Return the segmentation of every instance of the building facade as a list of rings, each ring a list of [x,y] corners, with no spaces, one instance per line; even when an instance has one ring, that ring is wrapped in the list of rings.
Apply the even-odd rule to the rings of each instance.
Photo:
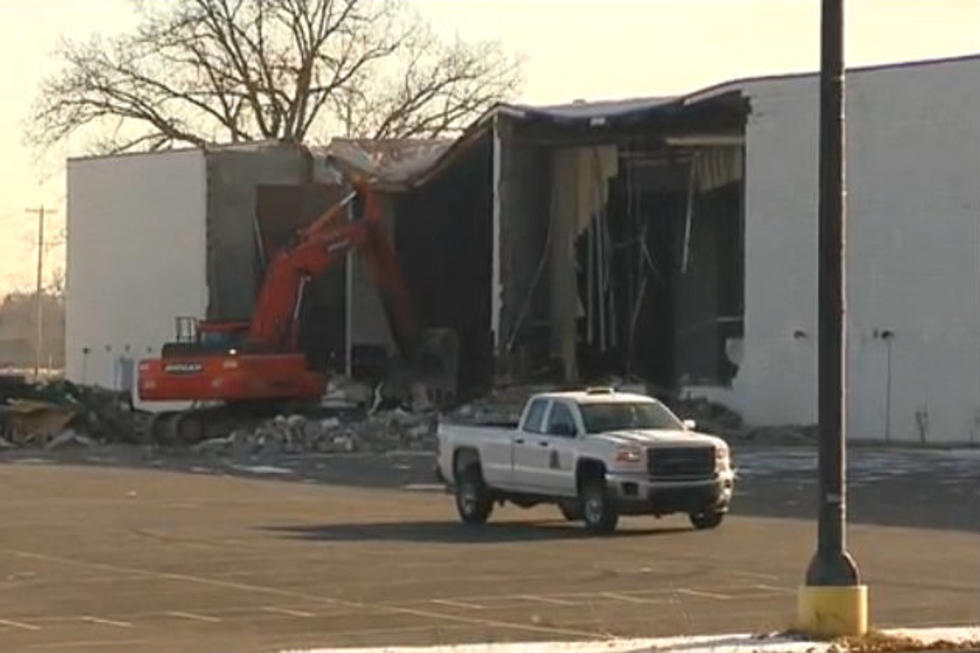
[[[733,81],[679,97],[541,107],[500,104],[455,140],[395,172],[373,169],[387,191],[395,241],[406,275],[428,326],[450,326],[460,334],[462,384],[476,393],[502,381],[586,382],[611,376],[642,380],[652,392],[706,396],[739,411],[748,425],[808,425],[816,422],[818,77],[807,74]],[[972,443],[980,434],[980,57],[963,58],[851,70],[847,78],[847,150],[848,435],[854,439]],[[148,354],[171,336],[175,315],[247,316],[261,272],[263,248],[272,247],[298,223],[281,215],[309,219],[342,184],[337,172],[359,162],[342,148],[318,152],[256,149],[246,152],[178,152],[69,162],[68,377],[109,385],[121,354]],[[343,346],[392,347],[375,293],[356,272],[325,284],[315,339],[342,338]]]

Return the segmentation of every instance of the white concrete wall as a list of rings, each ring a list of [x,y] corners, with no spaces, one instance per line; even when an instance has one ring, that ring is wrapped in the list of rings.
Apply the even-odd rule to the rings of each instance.
[[[206,264],[206,177],[204,156],[197,150],[175,152],[69,160],[67,169],[68,205],[66,336],[67,375],[70,380],[107,387],[119,387],[117,364],[120,357],[142,358],[159,355],[161,344],[173,340],[175,316],[203,316],[207,305]]]
[[[879,332],[892,330],[891,439],[919,440],[921,415],[928,414],[924,438],[930,442],[980,440],[980,61],[966,60],[852,72],[847,79],[848,293],[849,309],[848,362],[849,368],[848,437],[877,440],[885,437],[887,348]],[[753,105],[746,136],[746,327],[743,364],[733,385],[732,400],[751,424],[812,423],[816,421],[817,124],[818,82],[816,77],[750,82],[745,89]],[[792,335],[796,329],[806,332],[801,340]]]

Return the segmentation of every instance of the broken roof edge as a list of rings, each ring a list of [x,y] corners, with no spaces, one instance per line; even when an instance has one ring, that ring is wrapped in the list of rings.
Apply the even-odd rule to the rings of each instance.
[[[394,192],[411,190],[426,184],[439,174],[458,156],[490,129],[495,118],[501,116],[523,121],[551,121],[559,124],[601,127],[610,119],[628,119],[648,111],[673,107],[681,109],[730,93],[742,91],[744,87],[762,82],[818,77],[817,70],[742,77],[705,86],[683,95],[584,102],[539,106],[502,102],[495,103],[475,120],[454,140],[446,139],[446,145],[437,156],[410,167],[417,168],[396,176],[381,174],[378,169],[368,170],[359,165],[346,166],[360,174],[376,174],[379,188]],[[83,155],[67,157],[68,162],[157,154],[184,153],[197,150],[205,153],[227,151],[256,151],[266,148],[293,146],[304,148],[310,152],[323,152],[324,158],[330,158],[329,146],[313,146],[282,139],[267,139],[243,143],[210,144],[151,151]],[[849,67],[845,70],[847,74],[860,74],[877,71],[941,65],[961,62],[980,61],[980,53],[947,57]],[[338,139],[351,142],[363,139]]]
[[[527,122],[546,122],[566,126],[606,127],[610,120],[629,121],[655,111],[671,108],[682,109],[686,106],[683,102],[685,96],[679,96],[577,103],[539,107],[499,102],[487,110],[468,127],[429,167],[410,179],[407,184],[408,189],[416,189],[426,184],[443,172],[454,160],[492,129],[497,117],[504,117]]]
[[[408,180],[430,168],[440,155],[454,143],[455,139],[423,138],[417,139],[409,138],[376,140],[360,138],[337,137],[324,146],[310,148],[311,153],[332,165],[348,177],[364,177],[370,179],[377,189],[387,191],[403,191],[408,189]]]
[[[682,95],[583,102],[535,107],[531,105],[498,102],[488,109],[463,131],[462,135],[436,159],[430,167],[408,181],[407,189],[420,187],[435,177],[465,148],[491,127],[492,123],[498,115],[520,120],[555,120],[560,123],[569,124],[581,123],[591,126],[602,126],[603,122],[594,124],[597,119],[614,117],[622,119],[655,109],[671,106],[681,109],[730,93],[740,92],[747,86],[762,82],[814,77],[818,77],[819,71],[803,71],[765,75],[747,76],[708,85]],[[845,74],[861,74],[870,72],[974,61],[980,62],[980,53],[947,57],[849,67],[845,69]],[[602,107],[613,111],[588,113],[590,107],[596,109]],[[576,116],[568,115],[573,111],[582,115]],[[619,104],[621,111],[614,108]]]

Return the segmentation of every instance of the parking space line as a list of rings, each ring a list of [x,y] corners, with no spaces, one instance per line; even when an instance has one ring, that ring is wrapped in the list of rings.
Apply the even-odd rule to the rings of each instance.
[[[79,619],[90,623],[105,625],[109,625],[122,628],[129,628],[133,626],[133,624],[129,622],[100,618],[88,615],[78,617]]]
[[[328,603],[350,608],[376,610],[381,613],[399,614],[486,627],[495,627],[530,632],[566,635],[578,637],[592,637],[601,636],[602,632],[573,628],[530,624],[431,611],[407,607],[403,607],[340,599],[307,592],[249,583],[226,581],[190,574],[157,571],[96,562],[91,562],[58,556],[5,548],[0,548],[0,552],[25,558],[43,560],[92,569],[98,569],[119,572],[141,573],[150,578],[176,580],[223,588],[277,596],[287,598]]]
[[[516,598],[545,603],[556,605],[571,606],[576,606],[581,605],[581,603],[539,595],[520,595],[514,598]]]
[[[711,592],[683,588],[675,590],[678,593],[703,598],[709,598],[721,600],[726,600],[734,598],[733,596]]]
[[[212,623],[220,623],[221,619],[220,618],[188,612],[180,611],[170,611],[165,613],[170,616],[197,621]]]
[[[8,626],[14,628],[32,631],[36,631],[41,630],[40,626],[33,625],[6,619],[0,619],[0,625]]]
[[[778,576],[772,574],[735,570],[726,570],[728,574],[732,575],[764,580],[778,580]]]
[[[101,649],[108,648],[115,648],[124,646],[132,650],[133,645],[138,644],[146,644],[150,640],[142,639],[127,639],[125,640],[77,640],[35,644],[28,647],[32,650],[52,650],[82,648],[90,648],[97,647]]]
[[[649,604],[654,603],[661,603],[665,602],[665,599],[648,599],[640,597],[635,597],[614,592],[604,592],[599,595],[613,599],[633,603]]]
[[[758,589],[785,594],[792,595],[796,594],[796,591],[788,588],[779,587],[765,584],[757,584],[753,586],[752,585],[753,589]]]
[[[302,617],[307,618],[316,616],[314,613],[303,611],[277,607],[275,606],[267,606],[262,608],[263,611],[274,613],[282,614],[297,617]]]
[[[465,602],[446,599],[431,599],[430,602],[441,605],[470,609],[480,610],[484,609],[484,606]]]

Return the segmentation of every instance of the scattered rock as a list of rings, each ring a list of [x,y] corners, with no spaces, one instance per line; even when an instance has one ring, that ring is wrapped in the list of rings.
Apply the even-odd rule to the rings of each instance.
[[[199,442],[193,446],[193,450],[202,453],[218,453],[226,451],[231,446],[233,441],[231,436],[223,437],[213,438]]]
[[[91,447],[96,443],[90,438],[80,434],[71,429],[67,429],[49,441],[44,448],[47,450],[54,450],[66,448],[72,446]]]
[[[356,444],[354,439],[349,435],[337,435],[332,437],[330,441],[333,451],[352,452],[356,450]]]
[[[424,413],[432,410],[436,407],[428,395],[428,389],[425,384],[415,383],[411,387],[411,393],[412,397],[411,402],[412,411],[416,413]]]
[[[349,407],[366,406],[374,399],[374,389],[369,385],[351,380],[345,377],[335,376],[329,380],[325,393],[320,404],[327,407]]]

